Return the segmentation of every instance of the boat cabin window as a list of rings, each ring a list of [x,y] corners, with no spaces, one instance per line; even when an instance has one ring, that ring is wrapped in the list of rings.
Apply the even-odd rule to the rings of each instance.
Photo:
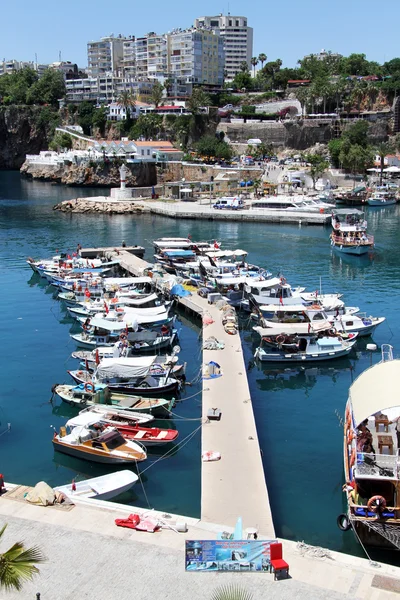
[[[321,313],[316,313],[313,317],[313,319],[314,321],[319,320],[325,320],[325,318],[323,314]]]

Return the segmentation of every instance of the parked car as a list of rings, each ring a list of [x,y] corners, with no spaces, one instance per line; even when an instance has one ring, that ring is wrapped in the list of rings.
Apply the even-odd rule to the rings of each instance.
[[[239,197],[235,196],[236,197],[223,197],[217,200],[217,201],[213,206],[213,208],[218,209],[231,209],[235,210],[239,209],[244,208],[244,204],[243,200]]]

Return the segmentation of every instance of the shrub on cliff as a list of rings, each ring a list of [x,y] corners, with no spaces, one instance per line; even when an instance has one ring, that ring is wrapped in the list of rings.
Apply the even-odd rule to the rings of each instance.
[[[215,136],[209,135],[205,135],[198,141],[195,147],[197,153],[204,157],[214,157],[218,159],[224,159],[228,160],[232,158],[232,152],[230,146],[226,142],[222,141]]]
[[[72,138],[69,134],[58,132],[54,136],[52,140],[49,145],[50,150],[59,151],[62,149],[69,150],[72,148]]]

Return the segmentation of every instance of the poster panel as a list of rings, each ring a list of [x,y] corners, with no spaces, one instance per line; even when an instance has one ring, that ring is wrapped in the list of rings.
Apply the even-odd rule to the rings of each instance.
[[[258,572],[260,573],[269,571],[270,563],[270,544],[276,542],[276,540],[186,540],[185,557],[185,567],[187,571],[215,571]]]

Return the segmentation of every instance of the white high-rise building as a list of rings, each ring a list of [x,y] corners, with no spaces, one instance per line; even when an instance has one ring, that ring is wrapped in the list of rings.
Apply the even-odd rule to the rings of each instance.
[[[214,17],[206,16],[195,19],[195,27],[216,30],[224,41],[225,55],[225,71],[227,80],[232,80],[240,70],[240,65],[246,60],[250,70],[251,66],[250,62],[253,52],[253,28],[248,26],[247,21],[247,17],[239,16],[233,16],[228,13],[226,16],[221,14]]]
[[[166,76],[168,65],[168,52],[167,35],[159,35],[155,33],[149,33],[143,37],[136,38],[135,43],[136,76],[139,78],[154,78],[163,81]]]
[[[191,95],[194,86],[201,85],[211,90],[222,87],[224,79],[224,48],[223,41],[216,31],[211,30],[190,28],[191,29],[173,31],[168,35],[169,55],[169,64],[168,71],[173,84],[173,95]]]
[[[121,36],[116,37],[112,36],[102,38],[98,41],[92,41],[87,44],[88,60],[88,70],[90,75],[94,77],[107,74],[118,73],[121,71],[123,64],[123,48],[124,42],[128,39]]]

